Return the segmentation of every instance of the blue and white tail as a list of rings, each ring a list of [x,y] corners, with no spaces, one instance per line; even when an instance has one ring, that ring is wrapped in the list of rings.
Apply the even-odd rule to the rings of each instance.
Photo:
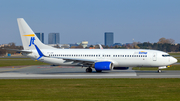
[[[54,49],[53,47],[49,46],[46,45],[41,42],[29,26],[23,18],[18,18],[17,20],[19,28],[21,38],[24,50],[31,50],[36,49],[37,51],[37,47],[39,49]]]

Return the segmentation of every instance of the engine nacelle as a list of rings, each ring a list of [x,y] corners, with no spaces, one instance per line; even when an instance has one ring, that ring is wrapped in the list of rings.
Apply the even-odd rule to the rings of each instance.
[[[94,64],[94,68],[97,70],[111,70],[113,67],[113,63],[106,61],[102,62],[97,62]]]
[[[130,68],[128,67],[115,67],[112,69],[117,70],[126,70]]]

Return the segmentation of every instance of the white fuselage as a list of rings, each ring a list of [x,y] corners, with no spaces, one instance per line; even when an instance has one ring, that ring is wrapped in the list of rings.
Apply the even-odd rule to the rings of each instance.
[[[148,67],[158,67],[167,66],[177,62],[177,61],[178,60],[171,56],[169,56],[169,54],[164,52],[155,50],[137,49],[52,49],[41,49],[42,53],[47,57],[42,57],[42,58],[38,60],[40,61],[51,64],[58,65],[81,65],[81,64],[70,61],[68,61],[61,58],[68,58],[78,60],[78,59],[92,61],[98,62],[101,61],[109,61],[113,63],[114,65],[114,67],[143,67],[141,66]],[[36,50],[32,50],[32,52],[31,54],[27,54],[27,56],[33,58],[33,59],[37,59],[39,56],[38,52]]]

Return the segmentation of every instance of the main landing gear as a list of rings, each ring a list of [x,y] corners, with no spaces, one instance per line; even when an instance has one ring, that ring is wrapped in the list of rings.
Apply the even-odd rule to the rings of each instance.
[[[87,74],[88,73],[92,72],[91,66],[90,68],[89,66],[86,70]]]
[[[92,71],[92,69],[93,68],[90,67],[86,68],[86,72],[89,73],[93,72]],[[101,72],[103,71],[101,70],[96,70],[96,72],[100,73]]]

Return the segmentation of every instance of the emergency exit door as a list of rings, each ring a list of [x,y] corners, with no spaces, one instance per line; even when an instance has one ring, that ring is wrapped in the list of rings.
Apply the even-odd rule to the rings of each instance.
[[[157,60],[157,53],[153,53],[153,59],[152,57],[153,61],[155,61]]]

